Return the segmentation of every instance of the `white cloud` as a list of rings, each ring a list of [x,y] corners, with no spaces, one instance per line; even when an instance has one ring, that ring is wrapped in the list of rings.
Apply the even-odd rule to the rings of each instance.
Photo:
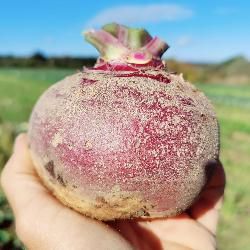
[[[88,21],[86,25],[87,27],[100,26],[110,22],[115,22],[124,24],[147,23],[157,23],[161,22],[181,20],[189,18],[193,16],[193,12],[191,9],[175,4],[150,4],[146,5],[128,5],[113,7],[102,11],[98,13],[98,14]]]
[[[192,43],[192,41],[191,37],[187,35],[182,35],[184,36],[179,37],[176,42],[177,45],[181,47],[183,47],[187,46]]]

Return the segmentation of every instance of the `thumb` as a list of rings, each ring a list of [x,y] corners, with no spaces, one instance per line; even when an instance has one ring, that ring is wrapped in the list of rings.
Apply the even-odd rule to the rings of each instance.
[[[45,191],[45,189],[40,183],[36,174],[29,154],[28,147],[27,138],[26,134],[21,134],[16,138],[13,150],[13,154],[5,166],[2,172],[1,177],[1,183],[2,187],[13,210],[14,214],[21,210],[31,199],[38,191]]]

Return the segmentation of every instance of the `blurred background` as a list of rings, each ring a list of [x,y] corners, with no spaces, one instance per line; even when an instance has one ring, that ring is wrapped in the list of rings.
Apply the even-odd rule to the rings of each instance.
[[[13,140],[18,133],[26,130],[29,117],[33,105],[42,92],[52,84],[66,76],[82,69],[82,65],[89,66],[94,65],[97,55],[95,49],[82,40],[81,32],[88,28],[98,28],[109,22],[117,22],[127,25],[147,28],[152,35],[157,35],[169,43],[170,48],[164,56],[169,69],[184,74],[185,78],[191,81],[201,89],[211,99],[215,106],[221,127],[221,159],[226,170],[227,182],[224,206],[222,210],[218,232],[218,250],[245,250],[250,249],[250,184],[250,50],[250,18],[249,14],[250,2],[242,0],[235,1],[229,0],[211,1],[207,0],[197,1],[178,0],[174,1],[153,1],[125,0],[121,2],[113,0],[90,2],[77,0],[65,1],[35,0],[12,1],[1,1],[0,18],[0,168],[2,169],[11,153]],[[13,215],[2,192],[0,192],[0,249],[23,249],[21,244],[14,234]]]

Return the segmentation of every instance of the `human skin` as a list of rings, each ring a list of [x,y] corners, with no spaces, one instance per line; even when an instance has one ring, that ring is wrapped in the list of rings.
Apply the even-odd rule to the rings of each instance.
[[[2,187],[13,210],[15,216],[16,228],[17,234],[26,247],[31,250],[59,250],[69,249],[76,250],[84,249],[125,250],[129,249],[148,250],[187,250],[194,249],[211,250],[216,248],[216,229],[218,221],[219,213],[222,203],[225,184],[225,176],[222,166],[219,162],[214,167],[214,173],[206,187],[201,194],[199,200],[190,208],[184,213],[176,217],[146,220],[139,219],[135,220],[121,220],[105,223],[88,218],[76,212],[65,206],[55,199],[49,191],[44,187],[36,173],[29,154],[26,135],[22,134],[16,140],[12,156],[6,165],[2,173],[1,178]]]

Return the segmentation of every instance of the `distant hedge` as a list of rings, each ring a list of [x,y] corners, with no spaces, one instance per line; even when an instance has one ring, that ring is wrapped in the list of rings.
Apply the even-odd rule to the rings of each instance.
[[[29,57],[25,57],[5,56],[0,56],[0,67],[40,67],[71,68],[81,68],[82,66],[86,66],[88,67],[93,66],[96,61],[96,58],[92,57],[67,57],[68,56],[62,57],[47,57],[45,56],[41,53],[35,53],[35,54]]]

